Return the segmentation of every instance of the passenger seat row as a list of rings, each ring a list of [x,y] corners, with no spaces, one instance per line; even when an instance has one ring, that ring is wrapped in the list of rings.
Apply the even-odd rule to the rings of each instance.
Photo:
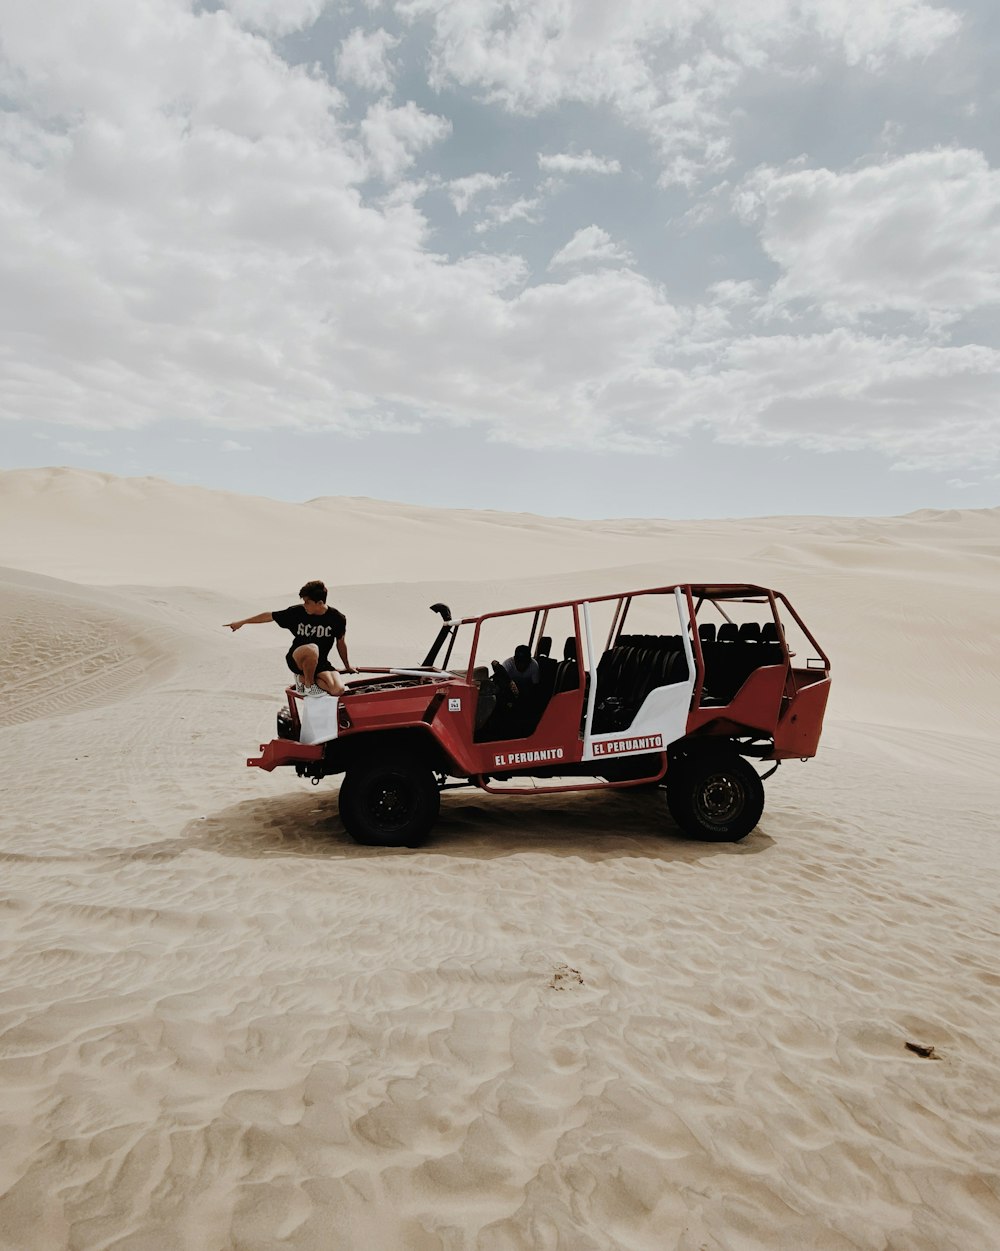
[[[699,624],[699,633],[705,664],[705,678],[702,704],[726,705],[731,701],[750,675],[758,668],[783,663],[785,653],[779,638],[778,626],[773,620],[762,624],[755,622],[745,622],[739,625],[728,621],[717,628],[714,623]]]
[[[604,653],[598,666],[598,684],[593,726],[593,733],[606,733],[628,728],[645,699],[653,689],[687,679],[689,672],[681,636],[627,636],[620,636],[615,646]]]
[[[779,642],[779,634],[777,624],[773,620],[762,624],[755,622],[745,622],[739,625],[731,622],[722,623],[717,629],[715,623],[710,622],[699,624],[699,636],[703,642]]]

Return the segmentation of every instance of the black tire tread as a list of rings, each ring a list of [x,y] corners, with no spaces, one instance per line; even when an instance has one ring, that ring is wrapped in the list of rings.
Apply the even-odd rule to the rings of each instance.
[[[348,833],[355,842],[363,846],[419,847],[425,840],[438,816],[440,808],[440,790],[429,766],[401,756],[361,759],[350,766],[340,789],[339,808],[341,819]],[[405,823],[388,829],[380,825],[372,813],[368,800],[373,789],[388,780],[413,790],[413,813]]]
[[[745,759],[730,751],[706,751],[678,759],[669,766],[666,778],[667,804],[672,817],[687,836],[709,842],[735,842],[745,838],[757,825],[764,809],[764,789],[759,774]],[[694,800],[698,790],[710,778],[720,774],[728,775],[744,792],[744,806],[728,821],[711,823],[699,811]]]

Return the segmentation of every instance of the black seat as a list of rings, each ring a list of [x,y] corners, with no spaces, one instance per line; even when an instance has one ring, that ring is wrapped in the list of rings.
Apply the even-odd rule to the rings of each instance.
[[[738,626],[729,622],[719,626],[715,643],[702,641],[705,661],[704,703],[722,705],[729,704],[753,672],[761,667],[780,664],[784,660],[783,650],[777,642],[777,628],[773,621],[762,626],[756,622],[745,622]]]
[[[550,656],[553,639],[549,636],[539,636],[535,657],[539,667],[538,699],[542,709],[546,706],[555,688],[556,674],[560,663]]]
[[[674,683],[687,681],[690,675],[687,657],[683,649],[670,653],[671,657],[671,665],[668,678],[669,683]]]
[[[554,693],[558,694],[564,691],[579,689],[579,675],[577,659],[577,645],[575,636],[569,636],[564,643],[563,653],[564,659],[558,666],[554,686]]]
[[[483,666],[478,666],[473,669],[473,681],[478,688],[477,704],[475,714],[475,730],[479,732],[494,713],[497,703],[497,694],[495,685],[491,679],[489,667]]]
[[[670,680],[670,675],[675,663],[676,652],[658,651],[651,657],[651,662],[643,665],[633,692],[633,702],[636,713],[651,691],[667,684]]]
[[[547,655],[537,657],[539,668],[538,699],[544,709],[554,691],[559,667],[559,662]]]
[[[593,727],[595,734],[628,729],[651,690],[688,679],[688,667],[681,636],[622,636],[617,640],[617,644],[602,655],[597,671],[598,685]]]
[[[714,622],[707,622],[699,625],[698,629],[700,638],[703,643],[713,643],[716,639],[716,626]]]
[[[558,694],[579,688],[579,674],[576,662],[564,661],[558,665],[554,686],[553,694]]]

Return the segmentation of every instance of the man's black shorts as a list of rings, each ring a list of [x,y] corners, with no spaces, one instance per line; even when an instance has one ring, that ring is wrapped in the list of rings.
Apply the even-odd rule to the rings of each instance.
[[[315,672],[317,674],[325,672],[332,672],[336,668],[330,662],[328,657],[321,657],[318,661]],[[299,676],[302,672],[295,661],[290,651],[286,656],[286,663],[291,672]]]

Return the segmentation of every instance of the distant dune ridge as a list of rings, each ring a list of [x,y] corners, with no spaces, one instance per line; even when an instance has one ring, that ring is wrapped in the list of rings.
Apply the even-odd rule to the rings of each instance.
[[[588,522],[332,498],[295,504],[72,469],[0,472],[0,786],[0,961],[0,1248],[21,1251],[271,1251],[747,1251],[986,1251],[1000,1245],[1000,944],[997,915],[1000,718],[1000,510],[913,513],[910,517]],[[245,769],[243,758],[270,737],[285,675],[283,634],[271,625],[224,632],[223,621],[292,602],[302,581],[320,576],[346,614],[355,664],[417,661],[436,629],[428,604],[441,597],[458,613],[688,579],[749,580],[785,589],[833,659],[834,690],[819,758],[777,771],[759,830],[734,847],[682,841],[657,797],[626,793],[519,800],[447,791],[439,828],[422,852],[366,850],[349,843],[336,815],[336,788]],[[313,540],[307,565],[293,555],[304,534]]]

